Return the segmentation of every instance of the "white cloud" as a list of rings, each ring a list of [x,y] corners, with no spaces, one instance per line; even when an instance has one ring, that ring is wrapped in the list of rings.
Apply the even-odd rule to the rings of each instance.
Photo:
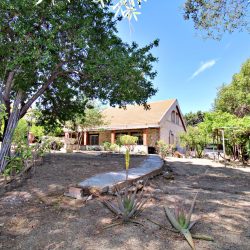
[[[203,63],[201,63],[201,65],[193,74],[189,79],[190,80],[194,78],[200,74],[204,71],[212,67],[216,64],[217,60],[213,59]]]

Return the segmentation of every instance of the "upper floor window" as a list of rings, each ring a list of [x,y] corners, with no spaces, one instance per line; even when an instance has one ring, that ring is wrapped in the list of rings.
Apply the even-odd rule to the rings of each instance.
[[[175,118],[176,114],[175,111],[172,111],[171,116],[171,120],[174,124],[175,122]]]
[[[179,125],[179,119],[180,121],[179,115],[180,114],[176,114],[176,124]]]

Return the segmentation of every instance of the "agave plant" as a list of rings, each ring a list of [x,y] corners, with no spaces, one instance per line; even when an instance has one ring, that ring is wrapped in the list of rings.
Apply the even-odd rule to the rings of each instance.
[[[190,232],[191,229],[197,221],[198,220],[191,222],[191,218],[195,204],[195,202],[198,194],[197,192],[190,207],[189,212],[184,206],[184,204],[182,204],[176,207],[174,211],[174,213],[168,208],[165,207],[165,213],[167,218],[171,224],[178,232],[182,233],[193,250],[195,248],[192,236]]]
[[[140,193],[137,193],[139,188],[138,183],[134,191],[130,193],[128,189],[128,186],[126,187],[124,193],[118,190],[116,190],[116,203],[118,204],[113,204],[112,202],[104,200],[104,204],[122,220],[122,223],[125,223],[131,221],[131,219],[135,217],[141,213],[144,206],[148,199],[143,199],[143,195],[144,191],[143,189]]]

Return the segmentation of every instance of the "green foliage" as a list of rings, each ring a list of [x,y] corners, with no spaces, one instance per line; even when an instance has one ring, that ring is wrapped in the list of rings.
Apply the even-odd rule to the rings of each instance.
[[[19,120],[18,124],[15,130],[13,138],[13,143],[16,144],[16,145],[21,143],[22,144],[27,144],[27,140],[28,126],[27,122],[24,118],[20,120]]]
[[[159,153],[161,157],[163,159],[165,159],[167,155],[171,153],[171,149],[170,145],[166,144],[164,141],[160,140],[159,141],[158,140],[156,144],[157,148],[158,155]]]
[[[195,126],[204,121],[205,113],[206,112],[198,111],[196,113],[190,112],[184,115],[184,116],[186,123],[187,126]]]
[[[107,151],[111,151],[111,143],[109,142],[104,142],[103,145],[104,150]]]
[[[203,123],[200,123],[198,127],[187,127],[187,132],[184,132],[180,134],[180,136],[181,144],[186,147],[190,149],[194,149],[197,157],[200,158],[202,157],[204,148],[209,141],[208,140],[208,131],[201,124]]]
[[[220,111],[225,112],[236,115],[236,116],[241,117],[248,115],[250,115],[250,58],[242,66],[240,72],[234,75],[231,83],[227,85],[223,85],[219,90],[216,98],[214,104],[214,111]]]
[[[116,15],[120,14],[124,17],[128,19],[130,21],[133,17],[136,21],[137,19],[137,15],[142,14],[136,9],[141,8],[141,6],[142,2],[145,1],[146,3],[146,0],[116,0],[114,2],[115,5],[111,7],[116,13]],[[93,2],[98,3],[100,3],[103,8],[111,1],[108,0],[93,0]],[[40,4],[45,0],[38,0],[36,4],[36,5]],[[51,0],[51,1],[54,5],[56,1],[55,0]],[[70,0],[63,0],[66,1],[70,2]]]
[[[51,2],[46,0],[37,5],[31,4],[30,0],[14,1],[4,0],[0,2],[0,76],[1,100],[3,92],[6,110],[10,110],[6,124],[16,124],[15,119],[24,116],[35,102],[42,114],[42,118],[47,124],[40,124],[53,127],[54,124],[62,124],[66,121],[74,118],[76,113],[82,113],[85,108],[86,100],[100,99],[102,101],[108,101],[110,105],[123,107],[129,104],[141,104],[146,105],[147,100],[157,92],[152,83],[156,73],[152,67],[157,60],[150,51],[159,44],[158,39],[141,48],[135,43],[129,44],[123,42],[117,35],[116,24],[118,19],[114,20],[114,14],[107,8],[102,8],[91,0],[64,1],[60,0],[51,9]],[[5,144],[9,149],[12,138],[3,138]],[[0,163],[1,169],[5,169],[5,158],[1,156]],[[14,103],[21,108],[14,107],[11,111],[10,107]],[[6,150],[1,150],[0,154],[6,154]],[[9,116],[14,109],[15,116]],[[10,136],[13,131],[7,131]],[[107,3],[108,8],[111,3]]]
[[[64,145],[64,144],[61,140],[61,138],[54,137],[48,136],[44,138],[46,139],[42,141],[44,142],[42,143],[45,143],[46,147],[52,150],[60,150]]]
[[[115,144],[111,144],[110,146],[110,150],[113,152],[115,152],[119,150],[120,146],[119,145],[114,143]]]
[[[130,193],[129,192],[128,187],[129,186],[125,187],[124,193],[120,191],[117,190],[116,195],[116,203],[118,204],[113,204],[112,202],[104,200],[104,204],[114,213],[116,214],[118,218],[119,218],[125,223],[131,221],[132,218],[138,216],[141,212],[143,207],[147,201],[149,199],[143,199],[144,190],[143,190],[138,194],[137,195],[138,189],[138,185],[137,185],[134,191]]]
[[[165,213],[168,220],[171,224],[178,232],[182,233],[188,242],[192,249],[195,249],[194,243],[192,237],[192,236],[189,230],[191,230],[191,229],[197,221],[191,222],[191,218],[195,204],[195,203],[198,193],[197,193],[194,198],[191,206],[189,210],[190,211],[188,211],[183,203],[179,204],[176,204],[175,211],[173,214],[170,209],[165,207]]]
[[[119,137],[119,140],[120,144],[125,146],[126,147],[125,156],[125,160],[126,176],[126,181],[128,178],[128,171],[130,164],[130,153],[131,149],[135,146],[138,140],[138,137],[127,135],[123,135]]]
[[[40,140],[42,137],[43,136],[45,135],[44,128],[43,126],[37,126],[33,124],[30,129],[30,131],[34,136]]]
[[[134,136],[127,135],[123,135],[119,137],[119,142],[120,140],[121,145],[123,145],[127,147],[133,146],[136,145],[137,141],[138,141],[138,137]]]
[[[250,31],[249,20],[249,0],[236,1],[214,0],[208,0],[204,1],[198,0],[186,0],[184,6],[184,19],[188,20],[191,19],[193,20],[195,28],[200,30],[204,32],[206,36],[216,38],[220,38],[225,31],[230,33],[236,30],[244,30]]]
[[[0,104],[0,138],[1,138],[3,131],[3,123],[4,119],[6,116],[6,111],[5,113],[6,109],[5,106],[2,104]]]
[[[182,133],[180,136],[181,142],[183,146],[187,146],[189,148],[195,149],[197,157],[202,157],[204,147],[209,143],[215,142],[221,144],[221,133],[223,128],[225,137],[226,145],[226,150],[227,154],[233,156],[234,159],[241,158],[241,160],[247,159],[248,155],[248,145],[250,133],[250,116],[246,116],[242,118],[240,118],[232,114],[219,111],[217,112],[207,112],[205,115],[204,121],[200,123],[195,127],[187,127],[187,133]],[[217,141],[217,135],[218,133],[219,141]]]

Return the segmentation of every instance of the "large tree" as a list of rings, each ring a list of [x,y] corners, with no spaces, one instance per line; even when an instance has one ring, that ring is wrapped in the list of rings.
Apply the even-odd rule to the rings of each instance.
[[[111,105],[124,106],[129,103],[146,104],[147,99],[155,93],[152,82],[156,74],[153,70],[152,64],[157,59],[149,52],[153,47],[158,45],[158,40],[140,49],[135,42],[131,45],[125,44],[116,35],[115,21],[112,13],[106,8],[101,8],[91,0],[65,1],[59,1],[51,8],[51,1],[44,1],[37,6],[30,4],[30,0],[1,0],[0,5],[0,100],[5,107],[7,114],[5,118],[3,142],[0,154],[0,171],[3,171],[7,164],[6,157],[9,152],[13,133],[19,120],[34,103],[42,103],[44,110],[56,108],[55,115],[63,111],[65,115],[69,105],[73,104],[72,110],[76,108],[81,97],[87,98],[96,98],[109,101]]]
[[[195,126],[204,121],[205,116],[205,112],[199,111],[195,112],[190,112],[184,115],[184,116],[186,123],[187,126]]]
[[[246,30],[250,32],[249,18],[250,2],[249,0],[186,0],[184,6],[184,18],[187,20],[191,19],[194,23],[195,28],[205,32],[205,35],[215,38],[220,38],[225,31],[230,33],[236,30]]]
[[[233,114],[239,117],[244,117],[242,116],[250,115],[250,58],[242,66],[240,72],[234,75],[231,83],[227,85],[223,85],[219,90],[216,98],[214,103],[214,107],[215,111],[219,111],[226,112]]]
[[[250,2],[249,0],[184,0],[183,3],[183,8],[184,13],[183,15],[185,20],[192,20],[195,28],[203,32],[206,37],[220,38],[226,32],[233,33],[236,29],[241,31],[245,30],[250,32],[249,18]],[[115,10],[116,14],[120,14],[129,20],[133,18],[137,21],[137,16],[141,13],[137,10],[141,8],[142,2],[146,2],[148,0],[92,0],[97,3],[100,3],[103,8],[107,3],[113,2],[112,10]],[[46,0],[36,0],[36,3],[39,4]],[[54,4],[60,0],[48,0]],[[71,1],[69,0],[63,0],[66,1]]]

